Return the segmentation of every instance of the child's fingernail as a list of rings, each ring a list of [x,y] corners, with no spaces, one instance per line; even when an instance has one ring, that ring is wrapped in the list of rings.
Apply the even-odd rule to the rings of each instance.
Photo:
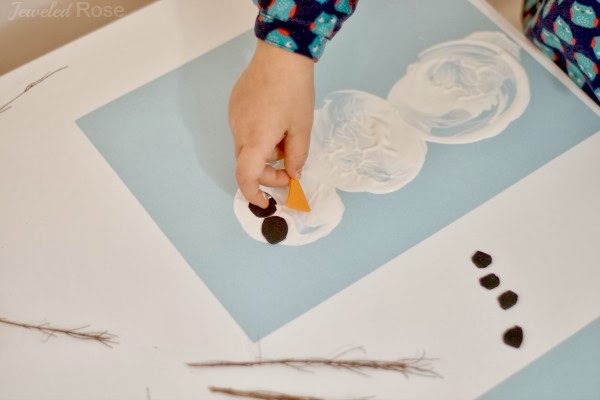
[[[296,173],[296,178],[294,179],[299,180],[300,180],[302,175],[302,169],[299,169]]]

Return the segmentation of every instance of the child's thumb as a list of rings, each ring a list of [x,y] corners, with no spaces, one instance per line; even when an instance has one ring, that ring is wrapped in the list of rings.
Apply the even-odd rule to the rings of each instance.
[[[284,162],[286,171],[290,177],[299,180],[301,175],[302,169],[308,156],[310,141],[310,130],[306,131],[300,131],[288,131],[284,143]]]

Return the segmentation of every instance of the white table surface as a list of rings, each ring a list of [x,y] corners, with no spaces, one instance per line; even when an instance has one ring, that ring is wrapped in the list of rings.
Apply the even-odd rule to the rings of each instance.
[[[418,398],[469,398],[478,396],[600,316],[600,293],[597,289],[600,228],[600,135],[596,134],[441,231],[256,344],[251,342],[169,241],[74,122],[77,118],[252,28],[255,10],[247,0],[222,0],[207,10],[205,1],[161,1],[55,51],[0,78],[0,103],[19,93],[29,83],[58,67],[68,66],[15,102],[12,109],[0,115],[0,316],[20,321],[72,327],[89,324],[91,329],[105,329],[118,335],[119,344],[110,349],[99,344],[60,337],[48,338],[38,332],[0,325],[0,399],[184,399],[227,398],[207,394],[210,385],[345,398],[374,395],[379,399]],[[426,354],[437,359],[433,366],[444,378],[403,377],[386,372],[366,377],[325,370],[310,374],[283,368],[258,368],[247,370],[190,370],[184,363],[190,361],[289,356],[331,356],[352,346],[362,346],[367,353],[356,356],[390,358]],[[489,248],[503,268],[503,280],[519,282],[514,289],[530,297],[505,318],[487,313],[494,301],[474,303],[470,300],[481,297],[471,270],[456,274],[465,260],[465,249]],[[527,321],[527,345],[514,352],[486,332],[503,332],[515,319]],[[439,328],[448,327],[447,339],[439,340]],[[471,332],[467,335],[453,329],[456,324]],[[553,296],[561,290],[568,297]],[[535,277],[544,273],[544,283]],[[478,373],[485,364],[486,374]]]

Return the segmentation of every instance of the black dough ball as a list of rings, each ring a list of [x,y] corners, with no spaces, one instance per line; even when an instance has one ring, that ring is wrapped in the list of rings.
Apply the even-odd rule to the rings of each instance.
[[[514,326],[505,332],[504,335],[503,340],[506,345],[516,348],[520,347],[523,341],[523,332],[522,328],[518,326]]]
[[[482,286],[489,290],[493,289],[499,286],[500,282],[500,280],[498,276],[492,273],[487,275],[479,279],[481,286]]]
[[[265,207],[264,209],[251,203],[249,203],[249,208],[250,210],[256,217],[261,218],[265,218],[270,216],[274,214],[277,210],[276,205],[277,204],[274,198],[270,196],[269,200],[269,204],[266,209]]]
[[[473,263],[479,268],[485,268],[489,266],[492,262],[492,256],[488,254],[481,251],[477,251],[474,255],[473,253],[472,259]]]
[[[263,235],[269,244],[276,244],[284,240],[287,236],[288,231],[288,227],[287,223],[284,218],[277,216],[271,216],[264,219],[261,230]]]
[[[498,301],[502,309],[506,310],[512,307],[517,303],[518,299],[518,295],[512,291],[511,292],[510,290],[503,293],[498,297]]]

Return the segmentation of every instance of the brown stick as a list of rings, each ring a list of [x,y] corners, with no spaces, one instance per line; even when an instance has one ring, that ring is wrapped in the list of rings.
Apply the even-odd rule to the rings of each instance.
[[[64,66],[56,70],[48,73],[47,73],[42,77],[35,81],[27,85],[23,91],[5,104],[0,107],[0,114],[12,108],[11,104],[35,86],[39,84],[51,76],[58,72],[68,68],[68,66]]]
[[[198,368],[221,367],[245,367],[275,365],[282,365],[301,369],[305,367],[315,366],[319,367],[323,366],[360,372],[362,370],[384,370],[388,371],[399,372],[405,375],[417,375],[429,377],[440,377],[427,363],[429,360],[422,358],[390,361],[357,359],[349,360],[340,359],[312,358],[301,359],[295,358],[278,359],[249,361],[221,361],[188,363],[187,366]]]
[[[261,400],[324,400],[324,399],[315,397],[297,396],[274,392],[266,391],[247,391],[234,389],[230,388],[214,387],[209,387],[209,390],[213,393],[219,393],[239,397]]]
[[[81,330],[88,327],[88,325],[76,328],[63,328],[50,326],[46,323],[42,324],[28,324],[7,319],[0,317],[0,323],[23,328],[37,330],[45,334],[49,337],[54,337],[58,334],[62,334],[76,339],[97,341],[110,348],[112,344],[118,344],[115,340],[117,336],[107,331],[90,331],[86,332]]]

